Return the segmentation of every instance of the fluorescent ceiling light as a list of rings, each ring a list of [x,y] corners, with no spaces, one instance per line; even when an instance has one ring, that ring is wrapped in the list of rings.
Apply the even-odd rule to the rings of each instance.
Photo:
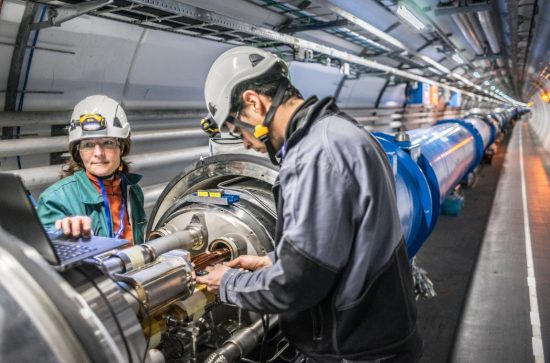
[[[418,30],[424,30],[427,26],[414,14],[403,4],[399,4],[396,11],[397,15],[401,18],[406,21],[412,26]]]
[[[474,77],[479,79],[480,77],[481,79],[481,76],[479,72],[475,71],[473,74]]]
[[[433,67],[428,67],[427,69],[433,73],[440,75],[443,73],[441,72],[437,69]]]
[[[464,64],[465,62],[463,58],[457,53],[455,53],[452,57],[453,60],[459,64]]]

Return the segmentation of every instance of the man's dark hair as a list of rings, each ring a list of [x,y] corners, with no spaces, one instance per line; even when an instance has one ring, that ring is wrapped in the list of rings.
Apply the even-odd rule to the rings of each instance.
[[[236,86],[232,94],[231,104],[232,106],[230,112],[236,112],[242,108],[242,96],[245,91],[251,90],[263,95],[273,98],[277,91],[279,85],[282,79],[286,78],[280,64],[276,63],[270,71],[260,77],[244,81]],[[293,85],[289,83],[286,89],[282,100],[282,104],[293,98],[304,99],[301,94]]]

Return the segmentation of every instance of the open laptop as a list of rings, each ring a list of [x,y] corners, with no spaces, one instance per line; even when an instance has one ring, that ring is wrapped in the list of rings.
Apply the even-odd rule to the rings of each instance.
[[[22,181],[18,175],[7,173],[0,173],[0,226],[23,242],[33,247],[52,265],[60,272],[77,265],[86,259],[125,245],[130,242],[126,240],[101,237],[93,237],[89,239],[80,239],[76,240],[59,238],[51,240],[41,223],[34,207],[31,203]],[[56,235],[62,238],[62,232]]]

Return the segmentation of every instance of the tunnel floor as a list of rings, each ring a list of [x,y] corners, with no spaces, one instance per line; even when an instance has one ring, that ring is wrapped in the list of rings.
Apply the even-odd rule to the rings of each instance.
[[[464,304],[480,248],[482,243],[510,138],[509,133],[498,147],[491,164],[482,164],[480,168],[480,177],[473,188],[464,190],[465,204],[459,216],[440,216],[435,229],[420,251],[417,256],[417,264],[428,272],[428,275],[434,284],[437,294],[434,298],[418,301],[418,321],[420,332],[424,341],[424,353],[420,363],[438,363],[450,361],[454,344],[455,335],[460,323]]]
[[[421,362],[488,362],[544,362],[544,352],[550,352],[550,339],[543,340],[550,332],[550,216],[550,191],[549,164],[540,151],[527,123],[522,121],[517,123],[514,129],[500,145],[491,165],[483,165],[480,178],[474,189],[465,190],[465,205],[460,217],[442,216],[434,232],[418,256],[418,265],[428,271],[438,294],[434,299],[418,301],[419,325],[424,340],[425,352]]]

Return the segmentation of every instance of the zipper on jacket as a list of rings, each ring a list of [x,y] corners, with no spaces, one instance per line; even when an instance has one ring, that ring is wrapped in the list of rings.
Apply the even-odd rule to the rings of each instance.
[[[404,273],[405,273],[402,269],[401,263],[399,260],[399,254],[401,253],[400,249],[405,247],[400,246],[396,252],[394,258],[397,268],[401,284],[401,289],[403,301],[405,305],[405,308],[409,325],[412,326],[414,325],[413,313],[413,309],[409,303],[409,297],[407,293],[406,284],[407,284],[404,278]]]
[[[323,333],[324,317],[321,305],[319,305],[314,308],[311,311],[312,318],[313,338],[314,341],[321,341],[323,338]]]

